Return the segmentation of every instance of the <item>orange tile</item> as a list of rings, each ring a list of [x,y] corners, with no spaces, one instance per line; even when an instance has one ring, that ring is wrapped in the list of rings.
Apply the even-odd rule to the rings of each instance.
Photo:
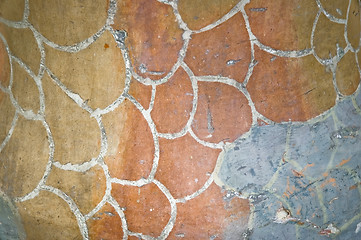
[[[339,89],[341,93],[345,95],[349,95],[355,92],[360,82],[360,78],[356,61],[355,57],[355,53],[349,52],[345,55],[343,57],[337,65],[336,74],[336,82]]]
[[[243,82],[247,72],[251,57],[251,52],[249,38],[242,15],[239,13],[234,16],[225,22],[213,29],[202,33],[192,35],[186,55],[185,61],[196,76],[209,75],[213,75],[227,77],[237,80],[239,82]]]
[[[360,4],[358,0],[351,0],[351,3],[348,16],[347,29],[347,38],[348,40],[351,44],[354,49],[357,49],[360,43],[361,24],[360,15],[361,17],[360,10]]]
[[[132,79],[128,93],[136,99],[143,107],[143,108],[148,109],[150,104],[152,91],[152,87],[150,86],[145,85],[139,82],[134,79]]]

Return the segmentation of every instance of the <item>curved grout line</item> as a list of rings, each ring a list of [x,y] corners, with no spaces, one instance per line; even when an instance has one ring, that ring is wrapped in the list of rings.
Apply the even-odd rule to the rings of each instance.
[[[123,240],[129,239],[128,238],[129,233],[128,226],[125,215],[123,209],[122,211],[119,205],[116,201],[112,196],[109,196],[108,203],[115,209],[119,216],[121,220],[122,224],[123,236]]]
[[[15,110],[14,116],[12,121],[11,126],[5,138],[1,144],[0,147],[0,154],[10,139],[16,126],[16,125],[18,118],[18,114]]]
[[[217,143],[213,143],[202,140],[198,138],[191,128],[188,131],[193,138],[200,144],[206,147],[208,147],[214,149],[223,149],[223,148],[225,144],[225,143],[221,141],[222,142]]]
[[[213,182],[214,181],[213,176],[214,172],[213,170],[213,174],[210,176],[202,187],[193,193],[188,195],[184,197],[175,199],[175,202],[178,203],[184,203],[197,197],[200,195],[209,188],[209,187]]]
[[[316,0],[316,3],[320,11],[322,11],[322,12],[330,21],[341,24],[346,24],[347,22],[347,20],[346,19],[338,18],[327,12],[323,7],[320,1],[318,0]]]

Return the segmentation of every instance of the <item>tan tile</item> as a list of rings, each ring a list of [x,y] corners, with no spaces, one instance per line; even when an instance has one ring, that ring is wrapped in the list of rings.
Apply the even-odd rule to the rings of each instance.
[[[240,0],[179,0],[178,3],[178,9],[180,14],[182,18],[187,24],[190,29],[194,30],[198,30],[216,21],[222,17],[232,9]]]
[[[253,101],[258,111],[265,116],[270,119],[277,122],[288,121],[305,121],[318,115],[335,105],[336,94],[333,86],[332,77],[332,73],[323,66],[317,62],[313,56],[308,56],[300,58],[274,58],[274,56],[256,48],[255,55],[258,62],[248,83],[247,87]]]
[[[153,87],[145,85],[139,82],[134,79],[132,79],[128,93],[136,99],[143,107],[143,108],[148,109],[151,100],[152,88]]]
[[[337,66],[336,73],[336,77],[337,85],[341,93],[345,95],[349,95],[355,92],[359,84],[360,80],[360,76],[358,70],[356,61],[355,57],[355,53],[353,53],[349,51],[340,61]]]
[[[0,67],[1,65],[0,72],[0,85],[6,87],[9,85],[10,75],[10,68],[9,57],[7,53],[5,45],[0,38]],[[2,31],[0,28],[0,32],[2,32]],[[0,27],[1,29],[1,25]]]
[[[190,116],[190,113],[192,109],[193,93],[191,82],[188,75],[184,70],[179,68],[173,77],[169,79],[167,83],[157,86],[156,92],[156,96],[153,110],[151,114],[153,120],[156,125],[158,132],[163,132],[172,133],[179,132],[186,124]]]
[[[56,240],[67,239],[71,239],[78,240],[83,239],[80,233],[78,225],[75,217],[71,211],[67,203],[62,199],[56,195],[49,192],[42,191],[36,198],[20,203],[16,204],[26,231],[27,239],[52,239]]]
[[[45,129],[40,121],[35,121],[27,120],[22,117],[19,117],[17,124],[12,136],[6,146],[0,154],[0,166],[1,188],[3,190],[11,197],[20,197],[32,191],[38,184],[45,172],[45,170],[49,157],[49,146]]]
[[[178,211],[177,216],[177,220],[173,230],[170,234],[169,239],[178,239],[178,236],[184,234],[184,239],[209,239],[213,237],[212,239],[234,239],[229,237],[228,232],[232,224],[236,224],[238,229],[241,231],[247,230],[247,225],[249,213],[249,205],[248,200],[245,200],[237,198],[233,198],[229,200],[224,200],[225,192],[222,192],[220,188],[213,183],[207,190],[197,197],[184,203],[177,204]],[[241,239],[241,235],[236,236],[232,236],[236,239]]]
[[[9,96],[0,90],[0,138],[0,145],[1,145],[8,133],[11,127],[15,112],[15,109],[12,104]]]
[[[245,8],[246,12],[249,17],[250,24],[252,31],[255,35],[262,43],[275,49],[288,50],[300,50],[310,48],[310,40],[313,23],[318,9],[315,1],[311,0],[302,1],[294,0],[266,1],[268,0],[255,0],[246,5]]]
[[[160,158],[157,172],[155,178],[164,184],[175,198],[182,198],[195,192],[201,188],[209,178],[214,169],[220,150],[210,149],[196,142],[192,137],[188,135],[172,140],[160,139]]]
[[[198,84],[199,91],[198,94],[198,105],[194,120],[192,124],[192,128],[196,135],[202,140],[217,143],[221,141],[231,142],[250,129],[252,121],[252,116],[251,109],[245,96],[237,89],[231,86],[222,83],[200,82]]]
[[[74,102],[56,85],[52,81],[48,75],[45,75],[43,79],[43,86],[45,95],[46,109],[46,120],[49,125],[54,138],[55,146],[54,160],[64,164],[69,163],[77,164],[88,161],[92,158],[98,156],[100,144],[100,132],[98,124],[94,118],[90,118],[90,114],[83,110]]]
[[[239,13],[234,16],[225,22],[213,29],[202,33],[192,35],[192,38],[189,44],[185,61],[189,66],[195,75],[218,75],[235,79],[239,82],[243,82],[247,72],[251,57],[251,51],[248,33],[247,33],[242,15]]]
[[[36,29],[42,33],[45,37],[54,42],[61,45],[70,45],[85,40],[98,31],[105,23],[107,16],[107,1],[99,0],[89,1],[75,0],[65,0],[60,2],[52,1],[33,0],[29,2],[30,12],[29,19]]]
[[[326,59],[335,56],[337,53],[337,43],[340,48],[346,48],[346,43],[344,37],[344,25],[333,22],[330,21],[325,15],[321,14],[317,23],[314,35],[314,49],[317,55],[321,58]]]
[[[84,214],[88,213],[101,201],[103,196],[104,196],[106,187],[105,182],[105,177],[102,169],[98,166],[92,168],[88,171],[84,173],[77,172],[71,171],[65,171],[54,167],[51,172],[47,181],[47,185],[52,186],[59,189],[65,193],[72,198],[79,208],[80,211]]]
[[[107,203],[88,221],[89,235],[89,239],[100,239],[115,240],[122,239],[123,235],[121,219],[115,210],[111,205]]]
[[[138,1],[128,0],[118,2],[118,11],[115,17],[113,26],[115,29],[124,30],[128,33],[126,44],[130,52],[134,70],[140,75],[144,77],[148,77],[152,79],[158,79],[165,76],[176,62],[178,57],[178,53],[182,45],[182,32],[178,27],[172,8],[155,0],[140,0]],[[148,11],[152,9],[151,13]]]
[[[357,49],[360,43],[361,22],[360,17],[361,16],[360,9],[360,4],[358,0],[351,0],[351,3],[348,16],[347,29],[347,38],[348,40],[351,44],[354,49]]]
[[[116,199],[120,207],[126,207],[125,213],[129,231],[138,232],[155,237],[160,235],[161,232],[169,220],[170,216],[170,205],[166,197],[155,184],[151,183],[139,188],[131,186],[124,186],[113,184],[112,196]]]
[[[98,40],[87,48],[77,53],[70,53],[59,51],[50,47],[46,47],[46,64],[52,71],[68,88],[77,93],[84,99],[88,100],[89,107],[98,108],[104,108],[117,99],[123,91],[125,78],[125,67],[123,58],[121,52],[116,43],[111,33],[106,31]]]
[[[18,64],[15,61],[13,64],[13,80],[12,91],[15,98],[21,107],[25,110],[32,110],[36,114],[39,110],[40,106],[39,97],[39,92],[35,82],[33,78]]]
[[[111,176],[116,177],[120,179],[135,180],[142,178],[147,178],[150,172],[153,163],[154,147],[153,138],[149,127],[143,116],[133,104],[129,100],[125,100],[118,108],[104,116],[103,119],[104,126],[107,133],[108,143],[108,153],[105,159],[106,164],[108,165]]]
[[[25,1],[23,0],[2,0],[0,3],[0,17],[1,17],[8,20],[15,21],[21,21],[23,17],[23,14],[25,5]]]
[[[37,44],[32,31],[29,29],[23,29],[11,28],[4,25],[0,23],[0,31],[4,36],[9,46],[11,53],[19,58],[26,64],[27,64],[34,73],[34,74],[38,74],[39,66],[40,68],[40,51]]]
[[[348,5],[348,1],[330,0],[320,0],[321,3],[324,9],[329,13],[338,18],[346,18]]]

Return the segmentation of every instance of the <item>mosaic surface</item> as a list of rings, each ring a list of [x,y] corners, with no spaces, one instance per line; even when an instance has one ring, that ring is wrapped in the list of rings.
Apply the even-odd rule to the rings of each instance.
[[[356,0],[343,1],[331,0],[282,0],[278,1],[256,0],[167,0],[81,1],[2,0],[0,4],[0,188],[14,200],[21,216],[28,239],[320,239],[324,238],[353,239],[361,237],[360,179],[361,129],[360,58],[360,2]]]

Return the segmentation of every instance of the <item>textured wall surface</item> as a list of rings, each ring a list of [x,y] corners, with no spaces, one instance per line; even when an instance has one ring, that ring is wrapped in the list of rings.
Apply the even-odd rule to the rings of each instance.
[[[361,25],[359,0],[129,0],[0,0],[0,189],[16,204],[28,239],[302,239],[361,239],[361,146],[360,39]]]

